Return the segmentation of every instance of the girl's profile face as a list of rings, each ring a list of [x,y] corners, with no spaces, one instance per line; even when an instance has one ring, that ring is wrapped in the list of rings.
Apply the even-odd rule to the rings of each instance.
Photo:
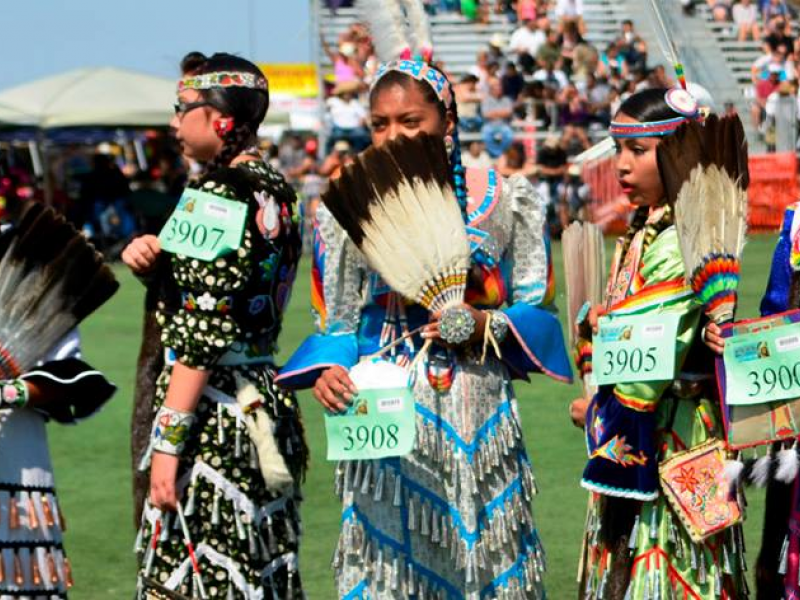
[[[198,90],[183,90],[178,97],[176,105],[176,113],[170,124],[181,147],[181,152],[185,157],[206,163],[220,152],[223,146],[223,142],[214,129],[213,122],[223,116],[221,112],[205,102]]]
[[[637,206],[654,206],[661,203],[664,195],[664,191],[657,165],[656,152],[660,139],[653,137],[642,137],[640,138],[621,138],[615,139],[617,151],[616,161],[617,177],[623,191],[631,203]],[[614,120],[621,123],[638,123],[638,121],[623,113],[618,113]]]
[[[378,91],[371,103],[370,114],[372,143],[377,147],[400,136],[413,137],[421,132],[442,137],[453,132],[453,123],[450,118],[442,119],[439,111],[439,107],[429,102],[414,83],[407,85],[394,84]]]

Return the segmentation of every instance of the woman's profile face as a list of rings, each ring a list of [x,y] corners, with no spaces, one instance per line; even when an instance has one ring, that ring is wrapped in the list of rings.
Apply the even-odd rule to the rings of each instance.
[[[413,137],[421,132],[442,137],[453,132],[453,122],[451,118],[442,119],[437,105],[428,102],[418,86],[410,82],[408,85],[394,84],[379,90],[372,100],[370,111],[372,144],[379,146],[400,136]]]
[[[223,146],[223,142],[214,129],[214,121],[222,117],[221,111],[205,103],[199,91],[195,90],[184,90],[178,96],[175,115],[171,121],[170,125],[185,157],[202,162],[206,162],[210,160],[220,152]]]
[[[649,137],[638,138],[619,138],[615,139],[617,150],[616,162],[617,176],[623,191],[631,203],[637,206],[654,206],[662,202],[664,191],[657,165],[656,150],[661,138]],[[639,121],[623,113],[618,113],[615,118],[616,122],[633,124]]]

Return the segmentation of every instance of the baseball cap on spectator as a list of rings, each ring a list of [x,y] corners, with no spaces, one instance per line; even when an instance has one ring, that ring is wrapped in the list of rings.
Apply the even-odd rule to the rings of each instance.
[[[351,151],[351,147],[350,143],[345,140],[340,140],[335,143],[333,147],[334,151],[341,153],[347,153]]]
[[[350,58],[355,55],[356,50],[356,46],[351,42],[343,42],[339,47],[339,52],[346,57]]]
[[[504,49],[506,45],[506,40],[504,35],[500,33],[496,33],[490,38],[489,45],[500,50]]]
[[[356,93],[360,90],[361,84],[358,80],[351,81],[341,82],[336,85],[332,91],[332,94],[335,96],[341,95],[347,93]]]
[[[307,154],[312,155],[316,155],[318,148],[318,143],[316,139],[311,138],[306,141],[304,149]]]

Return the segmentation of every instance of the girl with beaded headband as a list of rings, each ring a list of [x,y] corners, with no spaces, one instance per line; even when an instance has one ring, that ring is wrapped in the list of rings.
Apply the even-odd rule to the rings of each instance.
[[[256,132],[267,111],[269,99],[266,79],[253,63],[225,53],[206,57],[195,53],[184,63],[172,125],[184,155],[205,165],[201,177],[187,189],[160,236],[142,236],[126,249],[124,259],[134,272],[143,277],[153,274],[160,263],[166,263],[171,284],[163,286],[157,310],[166,362],[157,383],[151,439],[140,468],[150,470],[150,492],[137,541],[140,560],[138,591],[139,597],[260,598],[303,598],[298,568],[299,486],[306,467],[307,453],[296,397],[274,385],[274,354],[300,253],[300,236],[293,214],[294,192],[258,155]],[[216,252],[199,230],[203,222],[189,219],[204,214],[214,217],[202,227],[217,227],[228,241]],[[161,246],[182,235],[197,247],[169,245],[169,254]]]
[[[667,312],[679,315],[675,357],[678,376],[675,380],[601,386],[592,401],[576,400],[570,410],[577,425],[585,426],[589,458],[581,484],[593,494],[587,519],[581,574],[581,597],[626,600],[685,597],[705,600],[746,597],[741,526],[735,525],[696,544],[665,497],[659,481],[659,466],[676,454],[722,436],[722,419],[714,395],[713,363],[701,339],[703,308],[685,279],[685,270],[674,224],[673,206],[667,202],[656,156],[657,146],[683,123],[702,118],[693,97],[681,89],[651,89],[633,95],[623,103],[610,127],[617,149],[617,176],[624,192],[636,209],[626,235],[618,241],[609,277],[605,306],[593,308],[579,328],[582,346],[591,346],[591,335],[599,314],[635,314],[656,316]]]
[[[444,137],[450,145],[453,178],[471,242],[471,267],[465,304],[461,308],[464,343],[443,345],[445,324],[433,321],[423,307],[407,303],[379,279],[325,207],[318,210],[313,289],[318,333],[309,337],[280,372],[279,383],[291,388],[313,388],[314,397],[329,411],[342,411],[352,398],[353,386],[348,371],[360,361],[411,331],[423,329],[389,351],[388,360],[412,368],[412,390],[416,404],[417,443],[414,451],[400,459],[344,461],[337,466],[335,488],[343,503],[342,526],[333,562],[339,597],[408,598],[544,598],[542,575],[545,562],[530,505],[535,486],[518,419],[512,380],[539,371],[565,383],[571,376],[559,323],[552,310],[553,289],[543,201],[524,177],[501,178],[494,170],[463,170],[457,133],[457,112],[448,78],[424,60],[429,43],[411,44],[406,41],[391,47],[398,52],[382,59],[406,57],[383,63],[369,97],[373,144],[381,145],[400,136],[413,137],[420,132]],[[387,31],[373,26],[372,35],[377,40],[405,39],[403,21],[417,22],[420,3],[380,2],[381,18],[394,15],[400,25]],[[437,342],[427,360],[413,361],[427,339]],[[496,354],[482,352],[486,335],[497,342]]]

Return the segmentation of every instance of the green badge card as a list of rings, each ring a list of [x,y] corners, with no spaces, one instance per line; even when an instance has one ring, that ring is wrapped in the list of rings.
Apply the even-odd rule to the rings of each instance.
[[[661,313],[657,314],[601,317],[598,321],[598,332],[593,337],[593,377],[595,385],[667,380],[673,379],[675,374],[675,354],[677,333],[680,317],[677,313]]]
[[[210,261],[238,249],[241,243],[247,215],[247,204],[193,189],[187,187],[174,211],[160,233],[158,238],[163,250],[174,254],[178,254],[205,261]]]
[[[327,459],[331,461],[361,459],[374,459],[407,455],[413,448],[415,440],[415,403],[411,390],[407,387],[386,389],[372,389],[359,391],[345,413],[335,414],[325,413],[325,425],[328,443]]]
[[[738,335],[734,335],[726,340],[723,354],[726,379],[726,401],[730,406],[760,404],[776,401],[800,398],[800,324],[788,324],[779,327]]]

